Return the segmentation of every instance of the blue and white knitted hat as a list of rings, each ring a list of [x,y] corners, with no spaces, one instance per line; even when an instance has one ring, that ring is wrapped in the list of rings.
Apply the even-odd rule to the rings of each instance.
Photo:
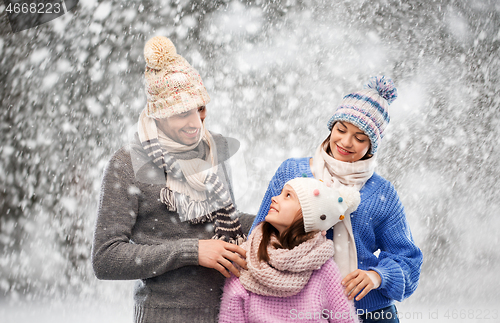
[[[332,117],[329,119],[328,126],[330,132],[335,122],[340,121],[345,121],[355,125],[365,133],[369,138],[371,142],[371,148],[370,153],[373,154],[378,150],[379,143],[390,120],[388,109],[389,105],[397,98],[397,90],[392,80],[384,76],[375,76],[370,78],[369,82],[365,85],[363,90],[346,95]]]

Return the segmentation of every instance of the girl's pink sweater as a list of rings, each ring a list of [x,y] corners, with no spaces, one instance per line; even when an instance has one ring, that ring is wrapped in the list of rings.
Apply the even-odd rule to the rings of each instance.
[[[297,295],[285,297],[262,296],[248,291],[244,288],[237,277],[233,276],[226,281],[220,311],[219,323],[243,323],[252,322],[261,323],[270,322],[274,323],[283,322],[331,322],[354,323],[358,321],[353,305],[344,294],[341,284],[341,277],[337,266],[333,260],[329,259],[320,269],[314,271],[305,287]]]

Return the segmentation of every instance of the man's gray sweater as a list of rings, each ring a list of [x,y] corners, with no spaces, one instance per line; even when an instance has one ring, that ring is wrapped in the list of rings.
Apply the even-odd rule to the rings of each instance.
[[[92,262],[96,278],[110,280],[138,280],[134,292],[135,309],[134,310],[135,322],[216,322],[224,280],[224,276],[214,269],[206,268],[198,265],[198,240],[203,239],[210,239],[214,233],[212,224],[192,224],[180,221],[177,213],[168,211],[166,206],[160,202],[160,191],[165,185],[165,174],[149,160],[144,161],[145,155],[141,145],[137,142],[116,152],[105,169],[93,242]],[[219,160],[227,160],[229,156],[226,140],[222,136],[214,134]],[[253,219],[250,215],[240,217],[243,231],[247,233]],[[218,173],[227,173],[227,169],[220,164]]]

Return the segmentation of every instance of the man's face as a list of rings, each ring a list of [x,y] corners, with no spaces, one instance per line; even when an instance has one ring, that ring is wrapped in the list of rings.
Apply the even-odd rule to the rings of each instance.
[[[202,106],[198,108],[198,110],[200,117],[201,121],[203,122],[206,117],[207,113],[207,110],[205,106]]]
[[[195,144],[199,139],[202,133],[200,133],[202,124],[198,108],[196,108],[186,112],[172,116],[168,118],[156,119],[156,123],[158,128],[171,139],[183,145],[190,145]]]

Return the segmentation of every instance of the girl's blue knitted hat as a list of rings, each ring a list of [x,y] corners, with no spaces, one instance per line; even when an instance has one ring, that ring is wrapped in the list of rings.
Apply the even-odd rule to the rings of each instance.
[[[355,125],[365,133],[370,138],[371,146],[370,153],[373,154],[378,150],[379,143],[390,120],[388,109],[389,105],[397,98],[397,90],[392,80],[384,76],[375,76],[370,78],[369,82],[365,85],[363,90],[346,95],[332,117],[329,119],[328,126],[330,132],[335,122],[340,121],[345,121]]]

